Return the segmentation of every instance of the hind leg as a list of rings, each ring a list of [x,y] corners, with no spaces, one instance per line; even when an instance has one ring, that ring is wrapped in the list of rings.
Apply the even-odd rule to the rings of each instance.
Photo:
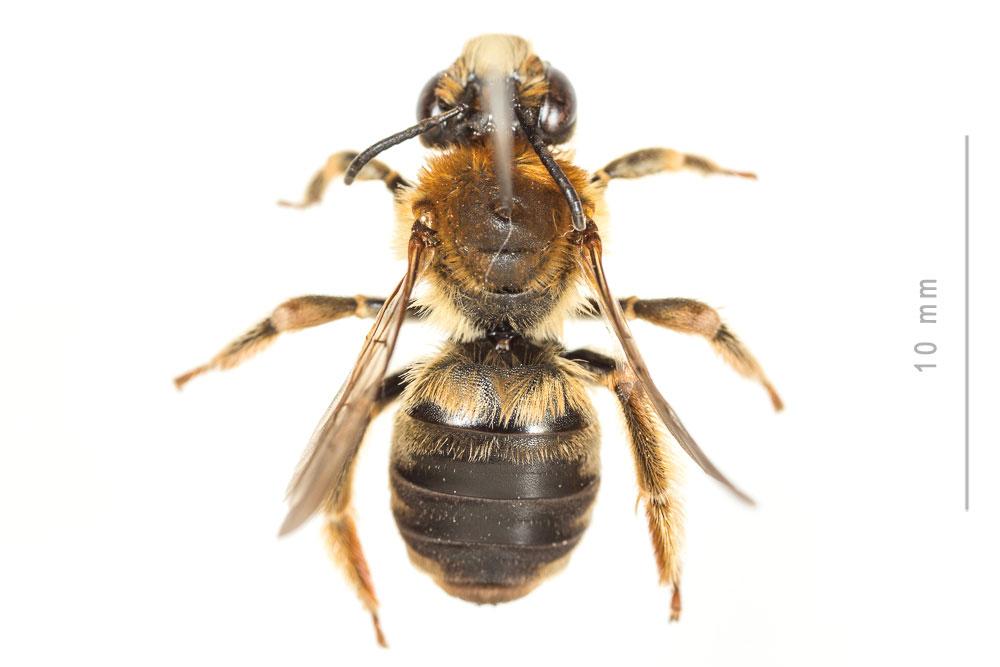
[[[616,395],[621,407],[636,469],[640,500],[644,503],[648,525],[661,585],[672,586],[670,621],[679,621],[681,610],[680,580],[681,576],[680,552],[683,536],[682,511],[678,488],[680,469],[660,426],[660,420],[631,370],[618,364],[614,359],[588,349],[582,349],[564,353],[564,357],[580,365],[592,374],[595,381],[603,382]]]
[[[617,368],[608,378],[608,384],[618,399],[625,419],[635,464],[639,490],[639,498],[643,501],[661,585],[671,585],[672,590],[670,621],[678,621],[681,613],[680,578],[681,574],[680,550],[683,536],[682,511],[677,487],[679,468],[659,426],[659,420],[630,370]]]
[[[388,647],[378,617],[378,603],[369,568],[360,543],[348,498],[342,503],[332,502],[326,509],[326,522],[324,530],[332,559],[340,566],[348,581],[354,589],[364,607],[371,616],[378,644],[383,647]],[[349,480],[345,486],[350,487]],[[353,468],[348,474],[353,474]]]
[[[358,536],[351,505],[353,475],[356,461],[352,461],[343,478],[331,494],[324,508],[325,520],[324,530],[332,559],[340,567],[365,608],[371,616],[378,644],[383,647],[388,647],[378,617],[378,603],[369,568]],[[405,386],[404,371],[387,377],[383,381],[376,407],[376,414],[401,394]]]

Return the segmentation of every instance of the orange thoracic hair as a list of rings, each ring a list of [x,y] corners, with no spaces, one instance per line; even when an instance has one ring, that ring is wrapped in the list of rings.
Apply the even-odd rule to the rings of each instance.
[[[398,201],[397,214],[401,235],[407,235],[413,221],[423,217],[439,238],[433,262],[425,273],[429,288],[416,302],[456,340],[472,340],[497,327],[508,327],[527,337],[549,339],[559,336],[563,319],[581,303],[570,212],[563,194],[529,145],[517,141],[512,150],[512,174],[514,202],[507,225],[494,212],[498,207],[499,191],[491,145],[462,145],[432,157],[420,174],[417,184]],[[564,159],[556,160],[582,198],[586,215],[593,220],[604,209],[600,190],[590,186],[587,172]]]

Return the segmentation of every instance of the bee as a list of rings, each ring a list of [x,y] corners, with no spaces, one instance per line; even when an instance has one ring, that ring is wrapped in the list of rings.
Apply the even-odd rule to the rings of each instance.
[[[485,35],[470,40],[455,63],[429,80],[418,98],[418,123],[360,152],[335,152],[313,179],[301,202],[280,202],[300,209],[317,204],[331,181],[380,180],[394,197],[399,233],[406,246],[406,272],[388,297],[305,296],[291,299],[204,364],[175,379],[178,388],[206,370],[236,367],[282,334],[352,316],[375,319],[356,364],[317,427],[288,489],[289,510],[279,534],[286,535],[320,513],[331,550],[373,621],[377,640],[384,646],[376,595],[351,511],[353,465],[370,421],[385,407],[398,400],[389,470],[393,514],[413,564],[428,573],[446,593],[476,603],[499,603],[521,598],[564,565],[587,527],[599,482],[599,425],[587,388],[603,385],[615,394],[623,414],[661,584],[671,586],[670,619],[681,614],[681,503],[676,486],[678,465],[670,438],[707,473],[743,501],[752,502],[704,454],[652,380],[626,321],[638,318],[679,332],[703,336],[739,374],[763,384],[776,411],[783,404],[756,359],[709,306],[691,299],[616,299],[610,290],[602,263],[601,231],[606,217],[603,195],[610,181],[684,170],[752,178],[754,174],[726,169],[707,159],[660,147],[632,152],[591,173],[567,160],[559,149],[573,135],[577,114],[575,92],[567,76],[535,55],[526,40],[509,35]],[[402,325],[409,318],[439,323],[449,335],[437,354],[389,374],[389,365]],[[625,353],[620,360],[588,349],[566,350],[560,342],[563,323],[570,318],[605,318]],[[383,151],[415,136],[434,152],[414,183],[375,158]]]

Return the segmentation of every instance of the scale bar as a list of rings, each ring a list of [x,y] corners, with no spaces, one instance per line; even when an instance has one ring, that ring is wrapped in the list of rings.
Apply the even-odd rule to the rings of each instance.
[[[964,275],[964,294],[965,298],[964,311],[964,449],[964,502],[965,512],[969,511],[970,504],[969,499],[970,440],[969,429],[970,424],[969,377],[970,362],[969,309],[970,300],[969,293],[970,278],[969,261],[970,257],[969,232],[969,135],[965,135],[964,140]]]

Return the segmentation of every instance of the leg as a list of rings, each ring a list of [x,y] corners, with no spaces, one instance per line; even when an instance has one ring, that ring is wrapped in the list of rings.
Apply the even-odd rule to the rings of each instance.
[[[680,583],[681,568],[679,555],[682,538],[682,513],[676,487],[679,470],[660,428],[660,421],[631,371],[618,365],[615,360],[590,350],[577,350],[563,355],[589,370],[596,380],[604,382],[615,394],[622,408],[636,468],[640,498],[644,503],[661,584],[673,587],[670,621],[678,621],[681,610]]]
[[[659,427],[659,420],[642,391],[637,391],[637,381],[628,370],[620,369],[613,372],[608,379],[609,386],[619,399],[625,419],[636,467],[640,496],[644,503],[661,584],[673,587],[670,621],[679,620],[681,610],[680,583],[681,566],[679,557],[682,538],[682,513],[676,487],[679,469]]]
[[[285,302],[275,309],[271,316],[256,325],[232,342],[207,363],[175,378],[174,383],[179,390],[192,378],[212,369],[225,370],[235,367],[266,347],[282,332],[298,330],[322,324],[351,315],[359,317],[373,317],[384,300],[360,296],[352,297],[302,296]]]
[[[369,569],[357,533],[350,502],[351,498],[354,467],[353,461],[339,486],[332,493],[325,507],[325,533],[332,558],[342,569],[349,582],[355,590],[365,609],[370,613],[375,631],[378,644],[383,647],[387,646],[380,624],[378,613],[378,603]],[[405,386],[404,373],[400,372],[384,379],[381,394],[376,410],[380,411],[400,394]]]
[[[717,174],[756,179],[756,175],[751,172],[736,171],[724,168],[705,158],[665,148],[651,148],[636,151],[625,155],[611,162],[592,175],[591,182],[600,182],[605,185],[611,180],[617,178],[637,178],[662,172],[687,170],[700,172],[704,175]]]
[[[700,335],[706,339],[731,367],[744,377],[760,382],[766,390],[776,411],[783,409],[782,401],[760,365],[743,343],[734,335],[722,321],[717,311],[705,304],[694,300],[677,298],[659,299],[640,299],[635,296],[620,300],[622,309],[628,319],[641,319],[679,332]],[[590,309],[583,314],[587,316],[600,314],[600,307],[591,300]]]
[[[326,188],[333,180],[342,176],[346,171],[352,160],[358,155],[354,151],[343,151],[331,155],[322,169],[318,171],[310,183],[301,202],[279,201],[278,205],[302,209],[306,208],[320,201]],[[403,177],[380,161],[373,160],[368,163],[357,176],[357,180],[381,180],[391,192],[396,193],[401,189],[410,185]]]
[[[730,366],[744,377],[760,382],[766,390],[776,411],[780,411],[784,407],[781,399],[760,365],[743,343],[722,322],[716,310],[705,304],[694,300],[677,298],[643,300],[631,296],[622,306],[629,319],[638,318],[684,333],[700,335],[705,338]]]

